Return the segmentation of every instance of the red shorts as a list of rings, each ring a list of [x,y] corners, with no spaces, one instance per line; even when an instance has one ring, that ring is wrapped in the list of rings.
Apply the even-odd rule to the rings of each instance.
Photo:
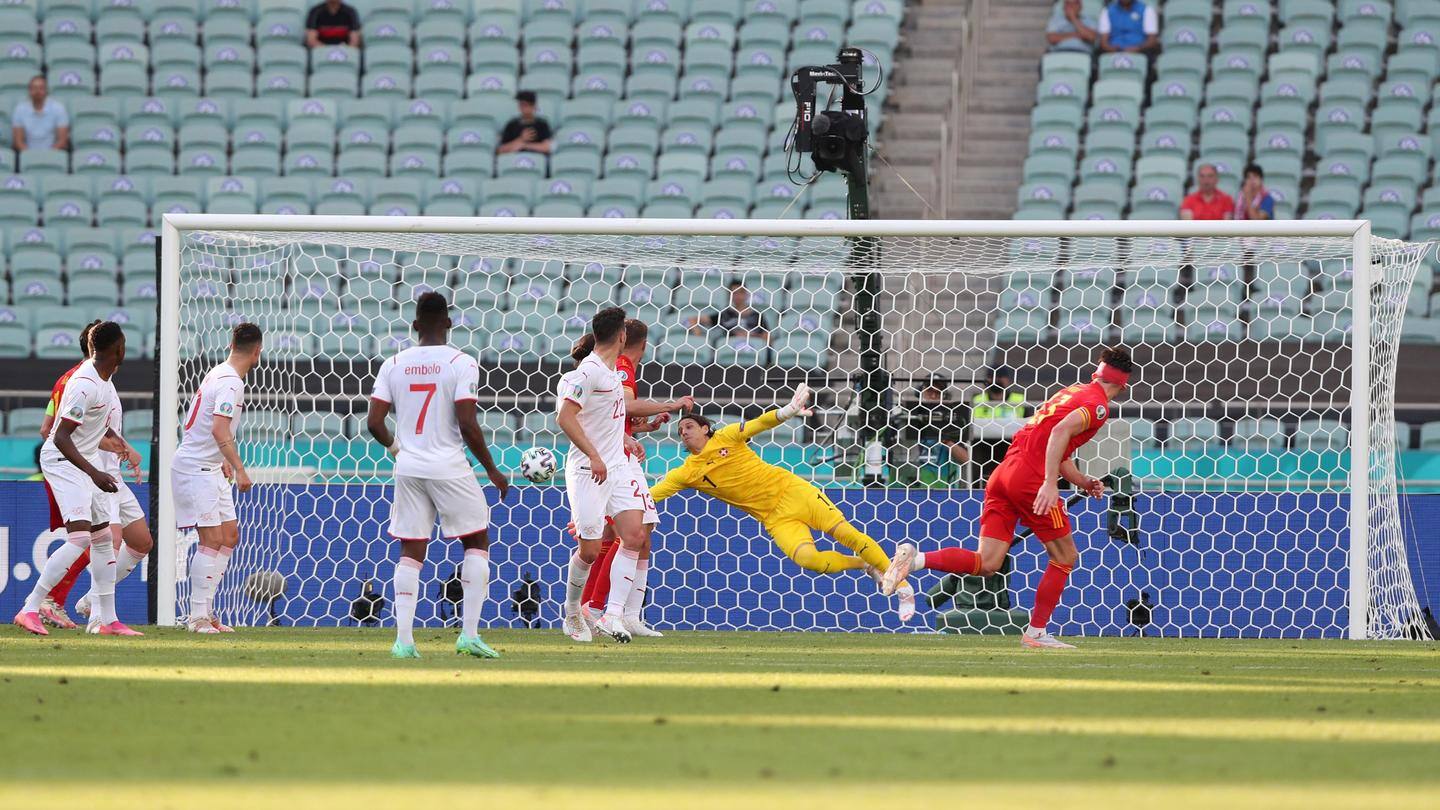
[[[62,517],[50,486],[48,482],[44,482],[45,489],[49,506],[50,520],[50,528],[52,531],[64,528],[65,522]]]
[[[1017,523],[1023,523],[1041,542],[1051,542],[1072,533],[1072,524],[1062,499],[1047,513],[1042,515],[1032,512],[1033,502],[1044,479],[1020,467],[1002,463],[991,476],[986,486],[980,521],[980,536],[1014,542]]]

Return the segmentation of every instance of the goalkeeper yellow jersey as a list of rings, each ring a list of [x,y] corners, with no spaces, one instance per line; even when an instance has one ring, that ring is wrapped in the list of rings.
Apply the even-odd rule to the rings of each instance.
[[[760,433],[774,428],[781,423],[776,411],[771,411],[755,419],[739,424],[723,427],[714,433],[700,452],[691,455],[683,464],[669,471],[659,483],[651,489],[651,495],[656,502],[686,489],[694,489],[740,509],[762,521],[768,517],[783,494],[795,486],[811,487],[810,483],[793,473],[763,461],[749,446],[749,440]]]

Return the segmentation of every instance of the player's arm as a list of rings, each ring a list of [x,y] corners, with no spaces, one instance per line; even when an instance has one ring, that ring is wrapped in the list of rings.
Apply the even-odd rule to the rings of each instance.
[[[1065,459],[1060,466],[1060,475],[1077,489],[1087,493],[1092,497],[1102,497],[1105,489],[1104,483],[1100,480],[1084,474],[1072,459]]]
[[[232,429],[232,417],[223,415],[217,414],[213,416],[212,435],[224,461],[230,465],[234,475],[234,482],[239,492],[248,492],[252,486],[252,482],[239,455]]]
[[[721,432],[735,431],[739,439],[748,440],[759,434],[772,429],[796,415],[809,416],[814,412],[809,406],[811,392],[808,385],[801,383],[793,394],[790,403],[778,409],[766,413],[755,419],[749,420],[737,426],[724,428]]]
[[[55,417],[55,405],[52,400],[47,406],[45,414],[40,427],[39,434],[42,439],[48,438],[50,432],[54,425]]]
[[[508,478],[496,465],[490,452],[477,418],[476,400],[471,399],[461,399],[454,402],[455,414],[461,435],[467,447],[485,469],[491,483],[498,490],[500,500],[504,500],[510,488]]]
[[[107,429],[99,444],[99,449],[122,457],[125,465],[131,469],[137,483],[141,481],[141,474],[140,465],[141,459],[137,450],[111,428]]]
[[[385,361],[378,371],[369,403],[366,421],[367,430],[373,438],[393,456],[398,456],[399,448],[396,437],[390,431],[386,421],[392,406],[393,397],[388,386],[388,372],[393,363],[393,358]]]
[[[590,460],[591,476],[597,483],[603,483],[608,475],[608,469],[579,423],[578,419],[582,404],[575,400],[567,398],[561,405],[557,418],[557,423],[575,449],[584,454]]]
[[[62,419],[55,433],[54,444],[65,459],[69,461],[88,476],[97,487],[106,492],[118,492],[118,483],[112,478],[95,467],[79,452],[74,443],[72,434],[80,423],[68,419]]]
[[[683,465],[670,470],[650,491],[652,499],[657,503],[662,500],[689,488],[688,479],[684,472]]]
[[[627,416],[631,418],[643,418],[685,410],[694,408],[694,398],[688,395],[668,402],[660,402],[635,398],[632,392],[627,387],[625,391]]]
[[[1042,515],[1054,508],[1059,501],[1057,480],[1061,473],[1060,469],[1065,452],[1072,438],[1085,429],[1086,415],[1083,408],[1077,408],[1065,416],[1050,433],[1045,450],[1045,470],[1044,479],[1033,505],[1033,512]]]

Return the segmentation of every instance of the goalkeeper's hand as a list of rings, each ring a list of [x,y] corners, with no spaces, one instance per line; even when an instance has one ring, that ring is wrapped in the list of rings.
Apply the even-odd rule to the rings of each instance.
[[[809,417],[814,412],[809,406],[811,391],[807,384],[801,383],[796,389],[790,402],[785,406],[779,409],[777,413],[782,422],[797,415]]]

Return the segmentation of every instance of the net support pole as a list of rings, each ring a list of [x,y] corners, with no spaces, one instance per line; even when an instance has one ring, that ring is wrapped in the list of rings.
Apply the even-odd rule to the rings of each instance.
[[[1364,639],[1368,637],[1370,605],[1369,565],[1371,511],[1370,506],[1371,350],[1371,224],[1364,220],[1354,233],[1352,266],[1351,401],[1350,406],[1351,416],[1349,588],[1349,638]]]
[[[151,451],[160,461],[155,468],[167,471],[177,445],[179,389],[180,246],[181,240],[179,229],[166,217],[162,228],[160,266],[160,295],[161,307],[156,360],[160,377],[156,412],[158,437]],[[151,480],[151,486],[159,491],[154,519],[156,542],[154,553],[158,562],[156,589],[157,599],[156,623],[163,626],[173,626],[177,619],[177,535],[173,495],[167,476]]]

